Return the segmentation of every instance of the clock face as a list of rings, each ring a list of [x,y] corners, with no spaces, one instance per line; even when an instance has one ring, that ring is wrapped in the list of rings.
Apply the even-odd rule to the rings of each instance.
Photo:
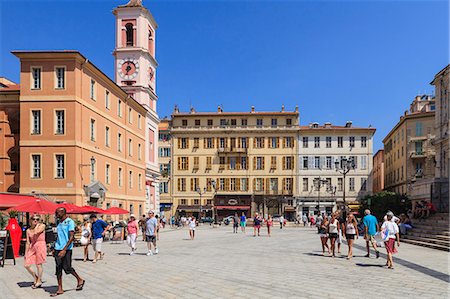
[[[130,58],[127,58],[120,60],[118,64],[118,68],[119,76],[124,79],[126,80],[130,80],[134,79],[138,75],[139,69],[139,63],[137,60]]]

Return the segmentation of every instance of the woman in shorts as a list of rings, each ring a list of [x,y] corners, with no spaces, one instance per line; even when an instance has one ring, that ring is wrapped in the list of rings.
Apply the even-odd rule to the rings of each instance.
[[[91,235],[92,225],[90,221],[88,216],[84,216],[84,221],[82,226],[82,230],[81,234],[80,243],[83,248],[84,258],[83,257],[83,262],[85,262],[89,260],[89,251],[88,247],[91,242]]]
[[[347,218],[347,220],[345,224],[345,237],[347,241],[348,245],[348,254],[347,259],[351,259],[353,256],[353,246],[355,237],[358,238],[358,233],[357,222],[353,214],[349,214]]]
[[[340,228],[338,219],[336,218],[336,214],[332,214],[331,217],[331,218],[328,224],[328,236],[330,240],[331,251],[332,253],[332,257],[335,257],[335,253],[336,241],[338,237]]]
[[[327,243],[328,239],[327,228],[329,222],[327,216],[324,216],[324,218],[319,228],[319,235],[321,242],[323,255],[325,255],[325,249],[326,247],[329,255],[330,253],[330,249]]]
[[[260,235],[261,219],[258,214],[259,213],[255,213],[255,217],[253,219],[254,233],[254,237],[256,237],[256,234],[257,232],[259,237]]]
[[[273,225],[273,220],[271,216],[272,215],[269,215],[267,220],[266,223],[268,232],[268,236],[271,237],[271,228]]]

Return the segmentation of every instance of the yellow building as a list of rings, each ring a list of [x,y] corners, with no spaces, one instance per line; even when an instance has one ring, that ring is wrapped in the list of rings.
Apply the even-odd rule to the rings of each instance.
[[[159,180],[160,208],[160,213],[166,217],[169,218],[174,215],[172,209],[173,203],[172,199],[171,176],[171,164],[172,142],[171,134],[170,130],[171,122],[169,119],[161,119],[158,128],[159,135],[158,146],[158,158],[160,169],[161,175]]]
[[[431,142],[434,137],[434,118],[435,114],[434,107],[434,98],[427,95],[416,96],[410,107],[410,110],[405,112],[396,125],[383,140],[385,153],[385,172],[385,189],[400,194],[405,194],[414,201],[420,200],[429,199],[431,192],[431,186],[434,179],[434,158],[435,154],[434,147]]]
[[[294,112],[285,111],[284,107],[278,112],[257,112],[252,105],[251,112],[224,112],[220,106],[216,112],[196,112],[193,108],[189,113],[180,112],[176,106],[172,118],[171,132],[173,149],[172,154],[172,168],[173,211],[180,215],[194,215],[217,216],[219,220],[224,217],[244,212],[248,217],[254,210],[266,214],[283,214],[287,216],[295,216],[295,208],[293,203],[297,158],[297,135],[299,123],[299,114],[297,106]]]

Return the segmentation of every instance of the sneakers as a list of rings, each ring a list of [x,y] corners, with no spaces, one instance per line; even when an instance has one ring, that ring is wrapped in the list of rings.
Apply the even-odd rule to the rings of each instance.
[[[153,256],[153,255],[152,251],[147,251],[149,252],[145,255],[149,256]]]
[[[155,248],[155,254],[158,254],[159,252],[158,248]]]
[[[381,256],[380,255],[379,251],[374,252],[376,253],[376,257],[377,259]]]
[[[131,251],[133,252],[130,252],[129,256],[130,254],[130,256],[134,255],[134,251]]]

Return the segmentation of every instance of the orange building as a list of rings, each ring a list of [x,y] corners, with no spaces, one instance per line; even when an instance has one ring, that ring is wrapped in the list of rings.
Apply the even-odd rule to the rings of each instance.
[[[20,170],[20,193],[40,193],[52,198],[81,205],[89,204],[105,208],[116,205],[141,215],[145,208],[145,125],[146,109],[103,73],[92,63],[77,51],[15,51],[12,53],[20,59]]]
[[[383,191],[384,187],[384,149],[381,149],[377,151],[377,152],[373,157],[373,168],[372,172],[373,184],[373,193],[375,193]]]

